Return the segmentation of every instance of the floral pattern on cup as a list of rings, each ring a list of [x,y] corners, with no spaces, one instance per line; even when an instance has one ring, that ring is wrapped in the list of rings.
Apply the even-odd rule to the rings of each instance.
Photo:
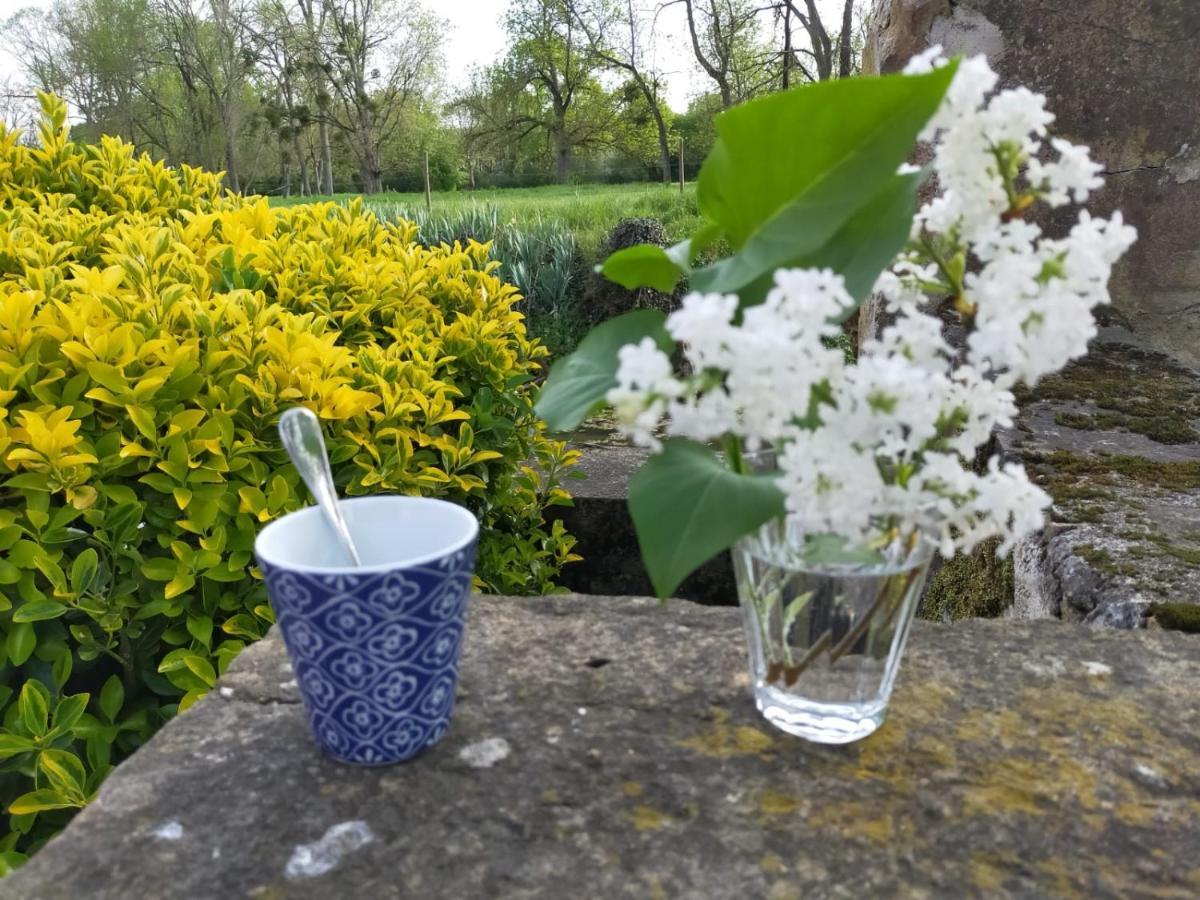
[[[453,708],[459,657],[475,555],[474,546],[426,564],[392,572],[315,574],[260,564],[317,741],[331,756],[344,761],[368,765],[387,764],[411,757],[438,740],[445,731]]]

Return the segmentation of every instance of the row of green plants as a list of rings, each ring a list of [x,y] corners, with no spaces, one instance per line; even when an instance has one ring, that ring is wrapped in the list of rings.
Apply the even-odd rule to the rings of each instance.
[[[93,798],[112,767],[203,694],[243,648],[264,635],[274,619],[252,557],[254,537],[264,522],[307,504],[309,499],[278,443],[274,425],[285,407],[306,404],[322,418],[340,491],[349,495],[384,492],[443,497],[467,505],[482,521],[477,587],[500,594],[553,592],[562,566],[574,560],[573,539],[547,511],[570,500],[562,485],[575,455],[545,435],[531,405],[547,350],[527,333],[518,298],[485,247],[422,243],[412,223],[384,221],[358,203],[273,208],[264,200],[225,196],[219,175],[158,165],[115,138],[84,146],[69,139],[65,104],[45,95],[39,146],[25,146],[15,132],[0,130],[0,803],[9,816],[0,837],[0,873],[20,863]]]

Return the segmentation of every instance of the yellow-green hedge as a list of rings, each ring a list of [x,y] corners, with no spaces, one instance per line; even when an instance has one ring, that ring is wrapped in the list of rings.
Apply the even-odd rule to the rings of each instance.
[[[572,559],[572,539],[542,517],[545,507],[568,500],[557,481],[572,455],[543,436],[531,410],[530,381],[545,351],[526,336],[513,288],[498,280],[482,246],[427,249],[413,243],[414,226],[382,223],[358,205],[318,204],[273,210],[265,200],[222,196],[219,175],[154,163],[113,138],[93,147],[70,143],[63,103],[45,96],[40,148],[21,146],[16,133],[0,133],[0,733],[0,801],[11,811],[11,831],[0,840],[0,869],[15,863],[93,794],[113,762],[204,692],[244,644],[261,637],[273,619],[252,562],[252,541],[262,523],[309,501],[278,445],[274,423],[288,405],[307,404],[324,420],[338,481],[346,494],[389,492],[443,496],[468,505],[483,521],[478,572],[482,587],[501,592],[551,591],[561,566]]]

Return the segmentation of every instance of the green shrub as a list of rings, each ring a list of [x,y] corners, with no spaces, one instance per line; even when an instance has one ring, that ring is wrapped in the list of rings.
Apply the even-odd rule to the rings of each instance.
[[[246,643],[261,638],[274,619],[252,561],[253,538],[261,524],[308,501],[274,434],[279,412],[297,403],[312,407],[324,421],[337,479],[345,494],[388,492],[441,496],[467,505],[483,523],[477,579],[484,589],[516,593],[553,591],[560,567],[571,560],[573,539],[543,517],[545,507],[570,501],[558,480],[574,455],[544,437],[531,409],[531,380],[546,350],[527,338],[513,287],[500,281],[484,247],[424,248],[408,222],[383,223],[357,205],[320,204],[283,209],[222,195],[218,175],[166,169],[111,138],[94,147],[68,141],[65,106],[45,97],[41,148],[22,147],[14,133],[0,133],[0,727],[0,800],[10,813],[10,831],[0,839],[0,869],[17,863],[90,799],[110,767],[207,690]]]
[[[428,247],[466,245],[473,241],[489,244],[492,256],[500,265],[499,276],[516,287],[522,297],[515,307],[526,316],[530,333],[543,343],[555,357],[571,352],[588,328],[588,322],[582,307],[586,266],[573,234],[557,223],[537,219],[528,222],[504,221],[497,206],[472,205],[445,215],[426,215],[422,209],[409,210],[396,204],[376,203],[371,207],[384,219],[405,220],[408,216],[417,227],[417,240]]]

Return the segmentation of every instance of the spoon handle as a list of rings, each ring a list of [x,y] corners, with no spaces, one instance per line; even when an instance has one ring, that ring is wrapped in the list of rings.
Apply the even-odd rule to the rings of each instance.
[[[303,407],[293,407],[284,412],[279,421],[279,429],[282,441],[299,473],[344,546],[355,566],[362,564],[342,514],[318,418],[311,410]]]

